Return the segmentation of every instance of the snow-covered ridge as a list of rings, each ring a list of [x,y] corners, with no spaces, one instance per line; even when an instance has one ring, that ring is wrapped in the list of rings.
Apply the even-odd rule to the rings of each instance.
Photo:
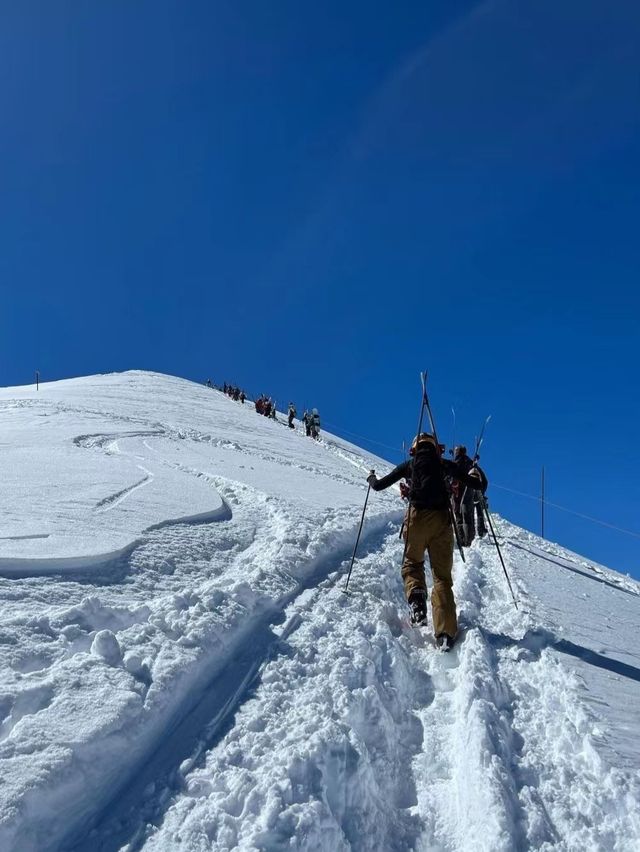
[[[203,386],[156,374],[133,372],[0,392],[3,499],[0,576],[3,619],[0,628],[0,849],[219,849],[397,850],[636,849],[640,846],[638,795],[640,666],[635,643],[640,615],[640,585],[497,519],[503,547],[522,608],[515,612],[491,543],[478,541],[455,567],[462,637],[449,656],[435,653],[427,631],[409,629],[399,580],[401,503],[393,492],[372,495],[349,597],[341,592],[364,498],[366,470],[384,462],[328,434],[318,444]]]

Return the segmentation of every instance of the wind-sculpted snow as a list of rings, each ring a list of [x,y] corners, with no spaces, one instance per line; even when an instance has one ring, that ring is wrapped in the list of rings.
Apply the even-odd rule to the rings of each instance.
[[[59,402],[54,405],[43,390],[41,403],[16,410],[11,406],[0,411],[0,424],[17,445],[0,457],[0,475],[5,486],[1,508],[9,534],[0,537],[0,572],[9,575],[57,572],[104,564],[132,547],[149,528],[167,522],[215,519],[224,507],[205,471],[195,470],[195,483],[178,468],[176,446],[166,446],[164,456],[150,442],[164,436],[168,430],[117,430],[123,415],[112,418],[105,412],[101,417],[108,429],[101,433],[72,435],[75,428],[96,415],[92,412],[84,415],[75,408],[70,410]],[[46,441],[42,438],[41,418],[47,418]]]
[[[479,541],[455,565],[455,591],[461,610],[459,642],[449,655],[436,653],[428,630],[409,628],[399,575],[401,502],[394,491],[372,495],[348,596],[342,590],[363,502],[366,471],[385,463],[330,435],[314,442],[206,388],[154,374],[133,373],[58,383],[35,393],[20,388],[1,392],[0,424],[5,432],[5,471],[38,446],[73,468],[59,473],[51,462],[42,498],[52,500],[50,527],[42,501],[18,521],[6,497],[7,524],[2,546],[35,548],[43,561],[55,554],[65,517],[89,517],[96,531],[117,511],[130,539],[121,554],[53,575],[0,578],[3,619],[0,628],[0,850],[132,850],[187,852],[198,850],[446,850],[621,850],[640,849],[639,739],[640,664],[635,645],[640,613],[640,584],[496,519],[521,610],[515,611],[492,543]],[[198,523],[186,523],[201,497],[212,500]],[[87,473],[106,470],[98,486]]]

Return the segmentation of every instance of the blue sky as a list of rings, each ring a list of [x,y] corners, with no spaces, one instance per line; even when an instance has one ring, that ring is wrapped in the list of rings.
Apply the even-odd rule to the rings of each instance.
[[[640,407],[637,374],[640,177],[640,8],[636,2],[493,2],[337,3],[114,0],[87,4],[35,2],[5,4],[0,13],[0,164],[1,385],[26,383],[37,367],[46,379],[141,367],[198,379],[227,380],[320,410],[326,422],[394,448],[410,437],[417,418],[420,370],[426,367],[442,439],[452,440],[451,405],[457,411],[457,437],[470,443],[486,413],[493,415],[482,460],[493,483],[536,494],[544,463],[550,501],[639,532],[640,496],[634,464]],[[547,537],[640,577],[639,540],[550,509]],[[537,530],[539,511],[535,502],[492,487],[492,506],[512,520]],[[395,462],[399,453],[369,443]]]

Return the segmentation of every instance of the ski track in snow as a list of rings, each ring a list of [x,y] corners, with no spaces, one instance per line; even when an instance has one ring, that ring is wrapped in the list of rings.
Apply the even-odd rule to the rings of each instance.
[[[455,590],[460,610],[460,639],[449,655],[436,652],[428,630],[409,628],[399,573],[401,505],[391,493],[373,495],[348,595],[342,591],[365,489],[364,473],[383,462],[332,436],[316,443],[209,391],[174,379],[135,373],[99,378],[90,408],[73,400],[74,383],[62,383],[64,399],[8,399],[0,412],[101,422],[72,441],[77,450],[129,462],[146,476],[86,505],[102,519],[146,495],[151,478],[202,484],[220,505],[196,524],[165,521],[150,525],[126,550],[99,565],[60,563],[58,576],[0,579],[2,602],[0,720],[0,848],[10,850],[143,850],[147,852],[213,850],[361,850],[365,852],[501,850],[637,850],[640,846],[638,731],[628,713],[640,701],[640,659],[633,649],[589,631],[594,616],[601,628],[635,636],[640,584],[495,519],[521,609],[514,608],[495,550],[489,540],[478,541],[455,566]],[[140,403],[150,382],[153,395],[182,408],[170,423]],[[226,425],[208,431],[204,417],[194,426],[187,422],[211,403]],[[25,530],[2,538],[19,541],[47,536],[25,522]],[[136,413],[118,413],[129,392]]]
[[[154,476],[152,472],[147,470],[142,465],[137,465],[145,474],[140,480],[132,485],[102,499],[96,505],[96,509],[104,511],[108,511],[121,503],[130,495],[135,491],[152,481]]]

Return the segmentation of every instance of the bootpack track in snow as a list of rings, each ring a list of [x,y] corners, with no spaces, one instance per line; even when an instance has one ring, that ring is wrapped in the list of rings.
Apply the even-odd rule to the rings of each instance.
[[[342,593],[370,468],[384,469],[386,463],[331,435],[316,443],[202,386],[155,374],[129,373],[45,385],[38,398],[27,388],[0,392],[0,425],[33,455],[44,482],[42,499],[25,512],[18,483],[0,548],[3,566],[40,561],[32,576],[0,578],[3,613],[0,647],[4,686],[0,698],[0,848],[10,850],[405,850],[636,849],[640,843],[638,796],[638,723],[632,710],[640,697],[640,669],[630,640],[638,627],[638,584],[496,519],[521,609],[516,613],[493,545],[478,540],[454,566],[461,633],[449,655],[435,651],[429,629],[410,628],[399,574],[401,505],[396,494],[373,495],[348,594]],[[1,472],[10,487],[17,456]],[[47,575],[46,554],[59,560]],[[607,633],[615,613],[616,633]]]

